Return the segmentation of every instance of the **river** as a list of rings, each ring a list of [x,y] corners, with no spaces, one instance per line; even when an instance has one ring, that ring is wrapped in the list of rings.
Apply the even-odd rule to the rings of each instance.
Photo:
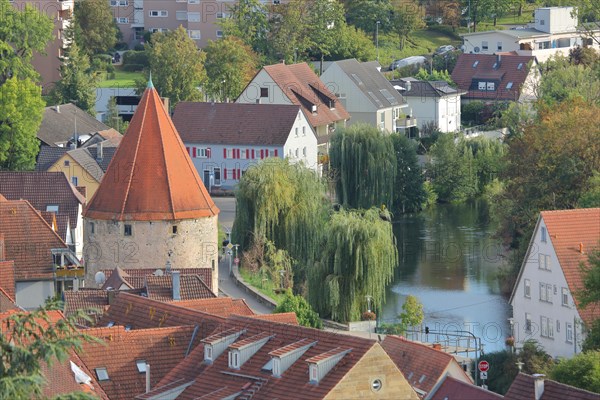
[[[494,228],[490,222],[487,204],[483,200],[456,205],[439,205],[417,214],[402,217],[394,226],[394,233],[397,239],[400,264],[396,271],[394,281],[388,286],[386,303],[381,317],[383,322],[395,322],[396,316],[402,312],[401,308],[407,295],[415,295],[423,305],[425,316],[424,324],[433,332],[455,333],[459,331],[469,331],[481,340],[485,353],[505,349],[505,340],[510,334],[509,316],[510,310],[507,300],[501,293],[495,277],[497,270],[506,263],[500,241],[493,237]],[[430,342],[451,337],[431,334],[419,338]]]

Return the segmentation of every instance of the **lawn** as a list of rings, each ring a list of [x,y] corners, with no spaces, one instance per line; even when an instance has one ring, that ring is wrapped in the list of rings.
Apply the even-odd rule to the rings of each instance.
[[[260,292],[267,296],[271,297],[277,304],[281,303],[285,298],[285,294],[276,294],[274,290],[278,287],[270,280],[266,279],[262,280],[260,274],[255,274],[243,268],[240,268],[240,273],[242,277],[246,283],[252,286]]]
[[[114,74],[114,79],[105,79],[99,82],[97,86],[100,88],[128,88],[135,87],[135,80],[141,78],[145,79],[145,75],[141,72],[127,72],[117,69]]]

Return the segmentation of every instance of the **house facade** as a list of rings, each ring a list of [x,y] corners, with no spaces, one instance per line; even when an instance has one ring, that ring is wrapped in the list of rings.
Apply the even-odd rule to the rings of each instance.
[[[583,309],[579,305],[573,295],[582,288],[583,276],[579,266],[581,262],[586,262],[590,251],[599,247],[600,238],[600,208],[547,211],[541,213],[537,223],[510,299],[513,310],[513,327],[515,340],[518,346],[528,339],[536,339],[552,357],[570,357],[580,352],[585,333],[585,326],[589,327],[594,320],[600,317],[600,304],[592,304]]]
[[[406,100],[412,112],[418,123],[420,129],[427,125],[432,125],[439,130],[446,133],[460,131],[461,127],[461,96],[467,92],[454,88],[444,81],[422,81],[412,78],[405,78],[398,81],[394,81],[394,84],[399,87],[400,92]]]
[[[179,133],[188,153],[209,193],[216,188],[233,189],[247,169],[261,160],[270,157],[288,158],[292,163],[301,163],[317,172],[317,139],[315,133],[300,107],[295,105],[224,103],[179,102],[175,109],[173,122]]]
[[[236,103],[257,104],[292,104],[300,106],[316,135],[319,147],[319,154],[324,154],[328,152],[329,139],[337,127],[345,127],[350,115],[341,102],[323,83],[306,63],[288,65],[282,63],[263,67],[255,76],[236,100]]]
[[[352,117],[348,124],[361,122],[378,127],[381,131],[392,132],[403,130],[416,125],[414,118],[405,118],[411,114],[405,99],[379,71],[380,65],[376,62],[366,62],[360,63],[355,59],[332,62],[320,77],[325,86],[333,92]]]
[[[570,50],[578,46],[585,46],[600,50],[600,45],[592,39],[588,38],[586,32],[580,29],[575,7],[545,7],[534,10],[534,22],[522,27],[518,27],[514,29],[463,34],[464,52],[471,54],[496,54],[510,52],[522,56],[535,57],[539,62],[543,62],[555,55],[568,56]]]

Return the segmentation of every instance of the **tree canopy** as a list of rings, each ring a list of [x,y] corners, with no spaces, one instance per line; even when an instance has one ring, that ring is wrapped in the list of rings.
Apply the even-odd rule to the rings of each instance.
[[[425,190],[423,173],[418,161],[416,149],[417,144],[402,134],[392,134],[391,137],[396,159],[396,168],[395,180],[393,188],[393,195],[392,210],[396,215],[408,212],[415,212],[420,210],[427,201],[427,194]]]
[[[262,54],[266,53],[267,47],[266,40],[269,27],[267,15],[268,11],[264,3],[259,0],[239,0],[230,10],[231,14],[230,18],[225,19],[220,22],[222,28],[225,36],[234,36],[242,40],[255,51]]]
[[[322,323],[319,316],[303,297],[299,295],[294,295],[289,291],[288,291],[284,300],[280,303],[278,305],[273,312],[274,313],[295,312],[298,322],[301,326],[305,326],[320,329],[322,328]]]
[[[404,328],[413,327],[420,325],[423,321],[424,317],[423,306],[420,302],[417,297],[412,295],[408,295],[405,300],[402,306],[402,311],[399,317]]]
[[[552,379],[565,384],[573,386],[596,393],[600,393],[600,351],[590,351],[582,353],[576,354],[573,358],[561,360],[553,369],[550,375]]]
[[[83,0],[75,2],[74,15],[75,17],[74,21],[77,26],[75,29],[75,40],[82,46],[82,51],[90,55],[94,54],[105,53],[114,47],[117,41],[119,30],[115,22],[113,14],[109,2],[102,0]]]

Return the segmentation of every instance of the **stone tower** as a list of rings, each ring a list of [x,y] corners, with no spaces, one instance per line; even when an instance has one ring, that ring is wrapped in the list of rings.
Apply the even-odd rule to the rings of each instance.
[[[86,283],[95,287],[94,276],[98,270],[119,267],[125,270],[143,268],[164,268],[168,261],[175,269],[194,268],[212,268],[212,282],[206,282],[216,294],[218,290],[218,209],[205,188],[157,92],[150,81],[144,93],[127,131],[110,164],[98,189],[84,211],[84,258],[87,270]]]

